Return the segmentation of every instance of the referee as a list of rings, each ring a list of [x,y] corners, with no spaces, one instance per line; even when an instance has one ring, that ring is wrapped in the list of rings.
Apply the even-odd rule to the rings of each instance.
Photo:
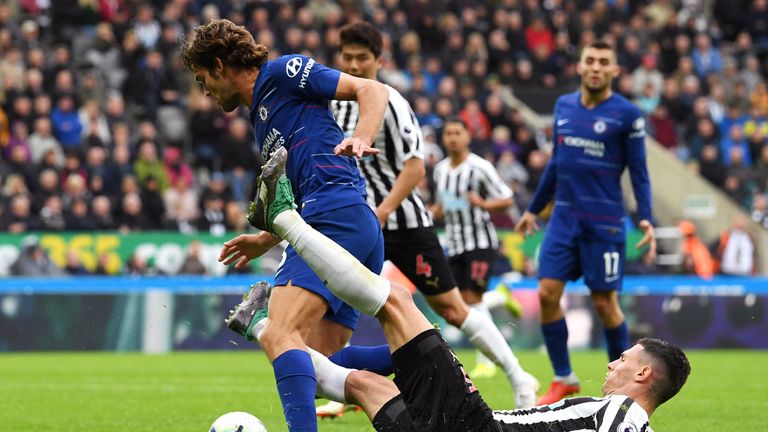
[[[360,170],[366,181],[369,202],[382,225],[385,247],[385,258],[391,261],[425,296],[432,309],[465,334],[470,342],[503,369],[515,392],[517,408],[534,407],[538,383],[535,378],[523,370],[508,344],[488,314],[469,307],[460,294],[440,243],[434,230],[431,214],[414,189],[425,176],[422,132],[409,103],[392,87],[388,86],[389,100],[382,126],[372,146],[381,152],[376,155],[359,160]],[[340,31],[341,49],[341,71],[357,77],[376,79],[377,72],[383,63],[381,33],[369,23],[358,22],[344,26]],[[331,101],[331,109],[344,133],[351,133],[355,128],[359,114],[358,103],[346,101]],[[341,365],[352,366],[335,356],[333,360]]]

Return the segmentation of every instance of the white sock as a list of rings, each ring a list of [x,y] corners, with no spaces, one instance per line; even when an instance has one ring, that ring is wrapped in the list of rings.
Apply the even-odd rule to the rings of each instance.
[[[485,292],[482,297],[482,304],[485,308],[489,309],[493,309],[504,305],[506,300],[504,295],[497,290]],[[471,305],[474,307],[478,305]]]
[[[483,302],[471,305],[470,306],[471,308],[476,310],[487,318],[492,321],[492,317],[490,311],[488,307],[485,303],[485,294],[483,297]],[[487,365],[495,367],[495,363],[481,351],[477,350],[476,352],[477,362],[479,364],[483,363]]]
[[[316,376],[316,395],[329,400],[343,403],[347,402],[345,398],[345,383],[348,376],[353,370],[335,364],[331,361],[327,357],[312,349],[308,348],[314,367]]]
[[[368,269],[346,250],[333,241],[314,229],[304,221],[296,211],[284,211],[276,217],[273,224],[278,235],[289,242],[304,260],[324,282],[327,287],[338,297],[355,308],[371,316],[376,316],[386,302],[390,292],[390,282],[375,274]]]
[[[471,305],[468,316],[462,324],[460,329],[468,338],[470,342],[487,356],[495,363],[503,369],[513,387],[519,382],[523,380],[523,370],[520,365],[519,361],[513,353],[506,340],[495,325],[492,320],[485,316]]]

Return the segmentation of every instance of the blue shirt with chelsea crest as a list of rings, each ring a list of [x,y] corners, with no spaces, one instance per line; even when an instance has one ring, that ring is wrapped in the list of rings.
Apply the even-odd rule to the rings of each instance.
[[[339,71],[323,66],[310,57],[293,54],[263,63],[255,84],[250,115],[256,142],[265,161],[278,147],[285,147],[288,152],[286,174],[291,182],[294,194],[302,216],[306,218],[319,213],[356,204],[367,205],[365,181],[359,173],[355,159],[351,157],[333,155],[334,147],[344,139],[343,133],[337,124],[329,108],[329,101],[334,99],[340,75]]]
[[[605,241],[624,242],[625,211],[620,179],[624,169],[628,166],[640,218],[652,221],[650,182],[646,165],[645,138],[645,121],[640,110],[623,96],[615,93],[592,109],[585,108],[581,102],[580,91],[560,96],[556,104],[554,114],[553,155],[547,166],[528,209],[536,215],[554,198],[554,208],[550,230],[557,230],[558,221],[568,220],[567,225],[577,227],[579,233],[587,237]]]

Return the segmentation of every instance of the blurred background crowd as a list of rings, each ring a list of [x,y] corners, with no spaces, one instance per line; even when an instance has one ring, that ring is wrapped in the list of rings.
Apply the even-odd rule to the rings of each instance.
[[[218,233],[246,230],[243,211],[260,164],[244,109],[226,115],[211,103],[180,62],[177,39],[193,26],[221,16],[246,26],[274,57],[298,51],[335,67],[339,28],[350,21],[369,20],[385,33],[385,62],[379,78],[402,92],[410,101],[425,133],[428,175],[420,188],[425,200],[431,200],[431,167],[444,156],[440,138],[443,119],[456,115],[465,120],[473,136],[472,151],[494,162],[502,177],[516,191],[517,211],[524,209],[543,172],[551,149],[551,127],[536,129],[526,123],[522,114],[509,106],[503,94],[509,91],[539,113],[551,113],[556,96],[578,87],[576,68],[580,47],[600,37],[616,45],[622,72],[615,89],[636,103],[648,115],[648,133],[708,181],[722,189],[758,222],[768,227],[768,86],[764,80],[768,56],[768,0],[500,0],[496,1],[386,0],[357,1],[159,0],[0,0],[0,231],[14,233],[40,231],[117,230],[123,233],[157,230]],[[517,215],[513,212],[496,220],[501,227],[510,227]]]

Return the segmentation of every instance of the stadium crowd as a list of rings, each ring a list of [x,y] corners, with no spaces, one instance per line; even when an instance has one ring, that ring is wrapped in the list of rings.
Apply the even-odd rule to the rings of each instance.
[[[616,45],[623,71],[615,90],[633,100],[647,115],[649,133],[698,173],[750,211],[754,219],[768,227],[768,86],[764,80],[768,50],[768,0],[593,0],[500,0],[495,2],[422,0],[337,1],[159,0],[0,0],[0,231],[118,230],[124,232],[167,229],[184,232],[245,230],[243,210],[259,167],[245,110],[224,115],[202,93],[179,59],[178,37],[197,24],[221,16],[246,26],[274,57],[295,51],[309,55],[324,64],[335,65],[339,27],[349,21],[367,19],[385,32],[385,62],[380,78],[408,97],[424,130],[428,174],[420,189],[427,201],[431,195],[431,169],[444,155],[439,139],[443,120],[456,114],[466,122],[473,136],[472,151],[492,161],[516,193],[517,208],[524,209],[543,172],[551,146],[551,129],[534,130],[504,100],[505,89],[535,89],[559,94],[576,88],[579,47],[601,37]],[[509,228],[515,214],[497,224]]]

